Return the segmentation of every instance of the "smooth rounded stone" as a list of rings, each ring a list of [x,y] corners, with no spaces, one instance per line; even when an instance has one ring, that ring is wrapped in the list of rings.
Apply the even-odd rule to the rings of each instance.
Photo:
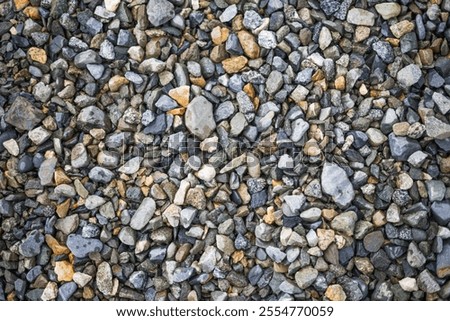
[[[392,2],[388,2],[384,3],[380,3],[375,5],[375,8],[377,12],[381,15],[384,20],[388,20],[392,18],[397,17],[401,12],[401,7],[398,3]]]
[[[397,81],[398,81],[400,85],[407,88],[414,85],[419,82],[422,77],[422,73],[420,68],[419,66],[414,64],[410,64],[401,69],[397,74]]]
[[[382,232],[380,231],[376,231],[370,233],[365,236],[363,241],[365,249],[370,252],[374,253],[378,251],[384,243],[384,236]]]
[[[314,207],[300,213],[300,218],[304,221],[310,223],[316,222],[317,221],[321,219],[321,212],[322,212],[320,208],[319,208]]]
[[[426,184],[428,195],[430,202],[438,201],[442,201],[445,197],[446,189],[444,182],[436,180],[432,180],[430,181],[426,181]]]
[[[235,116],[231,119],[230,124],[231,128],[230,131],[230,135],[234,137],[239,136],[237,135],[241,134],[244,129],[248,124],[247,119],[246,121],[245,115],[239,112],[235,114]]]
[[[155,201],[151,198],[149,197],[145,197],[131,219],[130,223],[130,227],[134,229],[135,230],[142,230],[148,223],[153,216],[154,213],[156,209],[156,205]]]
[[[97,269],[96,277],[95,279],[98,290],[103,294],[107,296],[112,295],[113,291],[113,277],[111,267],[107,262],[103,262],[101,263],[100,263]]]
[[[282,73],[276,70],[273,70],[269,75],[266,82],[266,92],[271,95],[273,95],[279,91],[283,85],[284,84],[283,75]]]
[[[415,242],[411,242],[409,245],[407,253],[407,261],[410,266],[414,268],[421,268],[426,262],[426,258],[423,254],[418,247]]]
[[[113,172],[105,168],[98,166],[94,166],[89,172],[89,177],[92,181],[105,184],[108,184],[114,177],[115,176]]]
[[[74,282],[69,282],[64,284],[59,287],[58,292],[57,300],[62,301],[68,301],[76,291],[78,288],[77,284]]]
[[[97,162],[100,166],[108,168],[116,168],[119,164],[120,158],[119,153],[114,152],[105,150],[106,151],[101,151],[97,156]]]
[[[24,256],[25,257],[33,257],[41,253],[41,248],[44,242],[44,237],[42,233],[39,231],[35,230],[30,232],[22,243],[20,244],[18,249],[20,254]]]
[[[333,40],[330,30],[326,27],[322,27],[320,32],[319,35],[319,46],[321,50],[324,50],[329,47]]]
[[[286,257],[286,253],[285,253],[278,248],[271,246],[270,246],[266,248],[266,252],[269,257],[275,262],[277,263],[281,263]]]
[[[426,269],[425,268],[419,275],[417,279],[417,284],[420,290],[421,290],[427,293],[435,293],[439,291],[440,291],[441,287],[440,286],[436,281],[433,275]]]
[[[48,131],[40,126],[28,132],[28,136],[29,138],[33,143],[33,144],[38,146],[45,142],[46,141],[51,137],[51,132]]]
[[[67,239],[66,243],[68,247],[75,257],[79,258],[83,258],[87,257],[90,253],[99,252],[103,249],[103,244],[100,240],[91,238],[88,239],[81,236],[80,235],[70,234]]]
[[[212,165],[206,164],[204,164],[196,174],[197,177],[204,181],[208,181],[207,182],[211,181],[215,178],[216,174],[216,170],[215,169]]]
[[[90,106],[82,109],[77,118],[77,125],[82,131],[88,132],[92,129],[97,128],[102,128],[108,131],[111,125],[109,117],[105,114],[102,110],[95,106]]]
[[[89,165],[89,160],[90,162],[89,156],[85,147],[82,143],[78,143],[72,148],[71,155],[71,163],[72,167],[77,168],[83,168]]]
[[[227,7],[222,13],[219,17],[220,21],[224,23],[231,21],[237,14],[237,6],[234,4],[231,5]]]
[[[135,174],[139,169],[140,167],[140,165],[143,159],[142,157],[134,157],[128,161],[122,166],[117,170],[120,172],[129,175]]]
[[[97,208],[106,203],[106,200],[102,197],[95,195],[91,195],[87,197],[85,203],[85,207],[89,210],[91,210]]]
[[[443,243],[442,251],[437,255],[436,264],[436,271],[437,277],[442,278],[448,277],[450,274],[450,243],[448,240]]]
[[[369,128],[366,132],[369,142],[371,145],[376,147],[379,146],[389,139],[378,129],[374,128]]]
[[[185,122],[186,126],[191,133],[196,136],[202,140],[210,136],[216,127],[213,115],[213,106],[205,97],[201,96],[197,96],[190,102],[187,108],[185,115]]]
[[[420,144],[415,140],[405,137],[397,136],[392,132],[388,137],[389,141],[389,145],[392,157],[396,160],[401,161],[406,161],[413,153],[421,150]]]
[[[297,142],[300,141],[308,130],[310,126],[308,122],[301,118],[299,118],[294,121],[292,125],[292,132],[291,137],[290,137],[293,142]]]
[[[448,201],[443,201],[441,202],[433,202],[431,206],[431,211],[432,217],[438,224],[442,226],[446,226],[450,221],[450,202]]]
[[[354,199],[355,195],[352,184],[348,178],[346,172],[342,168],[337,165],[333,163],[325,163],[322,171],[321,178],[321,182],[322,188],[324,193],[332,197],[334,202],[341,208],[348,207]]]
[[[357,216],[355,212],[354,211],[350,211],[337,215],[331,222],[331,228],[347,236],[352,236],[354,232],[355,228],[355,225],[357,221]]]
[[[175,15],[175,10],[174,5],[170,2],[166,0],[150,0],[147,4],[147,14],[149,22],[155,27],[158,27],[170,21]]]
[[[365,10],[357,8],[353,8],[348,11],[347,18],[347,22],[357,25],[370,27],[374,25],[375,21],[375,16],[372,12]]]
[[[409,277],[407,277],[400,280],[399,279],[399,284],[402,289],[407,292],[413,292],[418,290],[416,279]]]
[[[235,113],[235,107],[231,101],[225,101],[217,106],[214,111],[214,118],[216,122],[219,122],[223,120],[228,118]]]
[[[54,190],[54,193],[61,196],[68,197],[74,197],[76,196],[76,192],[74,188],[70,185],[66,184],[61,184],[57,186],[56,186]]]
[[[271,31],[263,30],[258,34],[258,43],[260,47],[267,49],[273,49],[277,47],[277,42],[275,33]]]
[[[318,271],[312,267],[308,266],[307,267],[300,269],[295,275],[295,280],[297,284],[301,289],[305,289],[312,285],[318,276]]]

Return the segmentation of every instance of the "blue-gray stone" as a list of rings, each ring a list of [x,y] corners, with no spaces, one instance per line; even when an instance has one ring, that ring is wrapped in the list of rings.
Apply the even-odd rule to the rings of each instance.
[[[91,253],[96,252],[100,252],[103,248],[103,244],[100,240],[96,239],[86,239],[79,235],[70,234],[67,240],[67,246],[74,255],[78,258],[83,258],[87,257]]]
[[[74,282],[69,282],[60,286],[58,292],[57,300],[60,301],[68,301],[76,291],[77,289],[78,288],[76,283]]]
[[[409,157],[411,155],[416,151],[421,150],[421,146],[417,141],[407,137],[397,136],[393,133],[388,136],[389,140],[389,144],[392,157],[396,160],[401,161],[406,161]]]
[[[39,231],[35,230],[31,232],[30,232],[26,238],[19,246],[19,250],[20,254],[26,257],[33,257],[39,254],[41,251],[42,244],[44,243],[44,237],[42,233]]]

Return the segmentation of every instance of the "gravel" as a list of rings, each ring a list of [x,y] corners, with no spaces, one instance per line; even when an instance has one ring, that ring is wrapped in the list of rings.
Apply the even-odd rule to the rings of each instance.
[[[64,0],[26,1],[16,0],[0,3],[0,70],[0,300],[114,300],[254,300],[258,301],[447,300],[450,296],[450,121],[450,64],[447,29],[450,1],[389,1],[217,0],[211,1],[149,0],[130,2],[107,0],[79,4]]]

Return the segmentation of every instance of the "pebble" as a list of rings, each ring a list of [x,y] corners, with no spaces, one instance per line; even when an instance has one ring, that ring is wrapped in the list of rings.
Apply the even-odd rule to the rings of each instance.
[[[94,239],[86,239],[79,235],[70,234],[67,239],[67,246],[76,258],[83,258],[87,257],[91,253],[95,252],[99,252],[103,249],[103,244],[100,240]]]
[[[148,223],[153,216],[155,212],[156,208],[156,204],[155,202],[152,198],[146,197],[148,198],[144,198],[140,205],[132,217],[130,223],[130,227],[134,229],[135,230],[142,230]]]
[[[147,4],[147,14],[149,22],[155,27],[158,27],[170,21],[175,15],[175,9],[173,4],[167,0],[150,0]]]
[[[332,197],[334,202],[340,207],[344,208],[348,207],[353,200],[355,196],[354,190],[352,185],[345,172],[342,168],[337,165],[333,163],[325,163],[323,169],[321,177],[321,183],[324,193]]]
[[[351,23],[352,24],[366,26],[373,26],[375,23],[375,16],[372,12],[365,10],[357,8],[353,8],[348,11],[347,18],[347,22]]]
[[[113,288],[112,271],[110,266],[107,262],[103,262],[101,263],[100,263],[97,269],[96,278],[96,283],[99,291],[105,295],[107,296],[112,294]]]
[[[186,111],[185,118],[186,126],[192,134],[203,140],[209,136],[216,127],[213,114],[213,106],[206,98],[202,96],[198,96],[193,99],[189,104]]]
[[[397,17],[401,12],[401,7],[398,3],[392,2],[388,2],[384,3],[380,3],[375,5],[375,8],[377,12],[381,15],[384,20],[389,20],[389,19]]]

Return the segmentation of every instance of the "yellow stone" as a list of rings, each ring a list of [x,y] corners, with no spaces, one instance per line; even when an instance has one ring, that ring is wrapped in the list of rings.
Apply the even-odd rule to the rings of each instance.
[[[321,150],[315,140],[311,139],[305,143],[304,149],[304,153],[309,156],[317,156],[321,154]]]
[[[65,173],[63,169],[59,168],[58,168],[55,170],[54,177],[56,185],[66,184],[70,184],[72,181]]]
[[[169,111],[167,113],[174,116],[180,116],[184,115],[184,114],[186,110],[185,106],[180,108],[176,108]]]
[[[189,104],[190,92],[190,86],[179,86],[181,87],[174,88],[169,91],[169,96],[177,102],[180,106],[185,107]]]
[[[23,12],[26,16],[34,20],[38,20],[41,18],[38,7],[33,7],[29,6],[24,9]]]
[[[35,61],[41,64],[45,64],[47,62],[47,58],[46,51],[43,49],[35,47],[31,47],[30,49],[29,47],[28,54],[29,58],[33,61]]]
[[[328,230],[324,229],[317,229],[318,243],[319,248],[323,251],[325,251],[334,240],[335,236],[335,232],[333,230],[329,229]]]
[[[331,221],[337,214],[337,212],[333,209],[323,209],[322,211],[322,215],[326,220]]]
[[[345,301],[346,299],[346,295],[341,285],[337,284],[333,284],[335,285],[330,285],[327,289],[325,293],[325,295],[329,300],[334,301]]]
[[[335,83],[335,87],[336,89],[341,91],[345,90],[346,80],[345,82],[345,77],[343,76],[338,76],[340,77],[336,78]]]
[[[204,86],[205,88],[206,83],[205,79],[202,77],[190,77],[190,79],[191,83],[195,85],[203,88]]]
[[[396,38],[400,38],[405,34],[414,30],[414,23],[410,22],[412,21],[403,20],[391,26],[390,29],[392,33]]]
[[[355,40],[356,42],[360,42],[368,38],[370,34],[370,28],[365,26],[357,26],[355,30]]]
[[[228,29],[223,27],[217,26],[211,31],[211,37],[212,41],[215,45],[219,45],[225,42],[227,39],[229,35],[229,31]]]
[[[66,261],[57,261],[55,265],[55,272],[59,281],[68,281],[66,282],[72,281],[74,272],[73,266],[70,262]]]
[[[224,60],[222,63],[223,67],[225,71],[226,72],[230,74],[236,73],[242,70],[246,65],[248,61],[248,59],[243,56],[235,56],[237,57],[232,57]]]
[[[66,217],[68,212],[70,208],[71,203],[71,199],[69,198],[63,202],[57,205],[57,207],[56,211],[59,217],[62,218]]]
[[[447,174],[449,174],[450,172],[450,156],[446,158],[441,158],[439,162],[439,166],[442,173]]]
[[[14,3],[16,10],[21,10],[26,7],[29,3],[29,1],[27,0],[14,0]]]
[[[232,257],[233,261],[234,265],[235,264],[241,261],[244,257],[244,252],[242,251],[237,251],[233,253],[231,257]]]
[[[118,91],[122,85],[128,84],[130,82],[124,77],[119,75],[115,75],[109,80],[108,85],[111,91],[114,92]]]
[[[255,59],[259,57],[260,53],[260,48],[257,43],[254,36],[250,33],[244,30],[240,31],[239,31],[237,35],[240,43],[246,56],[247,56],[252,59]]]
[[[60,245],[58,241],[52,236],[48,234],[45,237],[46,244],[49,246],[53,253],[53,254],[58,255],[66,254],[70,253],[70,251],[66,246]]]

